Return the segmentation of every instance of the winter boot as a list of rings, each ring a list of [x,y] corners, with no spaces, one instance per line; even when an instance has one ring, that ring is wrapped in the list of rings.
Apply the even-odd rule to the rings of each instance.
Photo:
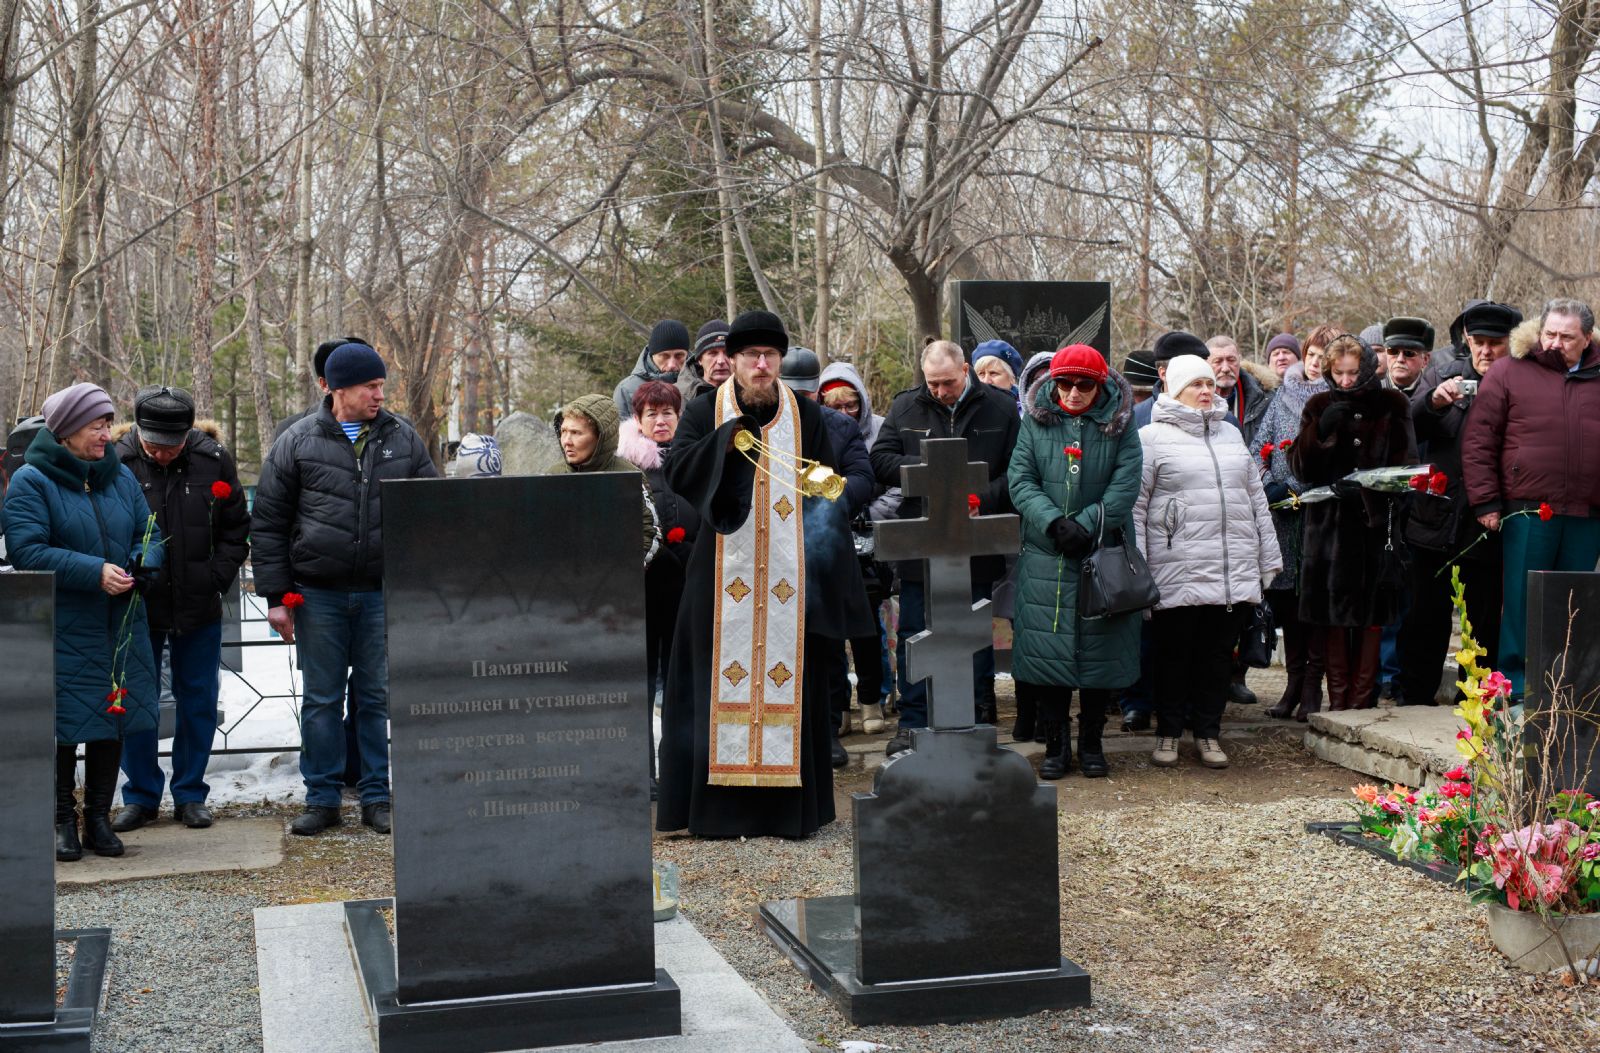
[[[1066,726],[1064,722],[1057,720],[1048,720],[1045,725],[1046,743],[1045,754],[1039,770],[1040,779],[1055,781],[1062,778],[1070,768],[1071,758]]]
[[[67,862],[81,859],[83,852],[79,836],[77,803],[74,794],[75,768],[75,745],[68,745],[64,747],[66,761],[62,760],[63,747],[58,746],[56,784],[55,820],[56,827],[55,844],[55,856],[58,861]]]
[[[1293,715],[1297,706],[1301,703],[1304,692],[1305,669],[1303,664],[1289,674],[1286,689],[1278,702],[1264,711],[1267,716],[1274,719],[1287,720]]]
[[[124,855],[124,845],[111,827],[110,812],[113,801],[121,749],[120,742],[113,740],[86,743],[83,845],[98,855],[114,857]]]
[[[883,732],[885,725],[882,703],[873,703],[861,706],[862,729],[865,734],[877,734]]]
[[[1378,627],[1357,630],[1355,650],[1349,654],[1350,670],[1346,709],[1372,709],[1377,703],[1377,686],[1380,673],[1382,629]]]
[[[1327,630],[1326,670],[1328,702],[1328,711],[1333,712],[1350,708],[1350,661],[1348,633],[1344,628],[1335,627]]]
[[[1109,775],[1109,768],[1102,746],[1102,735],[1104,720],[1104,707],[1096,704],[1080,708],[1078,744],[1080,773],[1086,778],[1101,778]]]

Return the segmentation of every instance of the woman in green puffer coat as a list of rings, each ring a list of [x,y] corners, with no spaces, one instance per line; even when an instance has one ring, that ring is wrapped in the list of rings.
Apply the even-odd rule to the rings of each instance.
[[[1077,598],[1081,561],[1104,535],[1131,530],[1131,513],[1141,482],[1142,446],[1132,422],[1133,398],[1127,381],[1092,347],[1074,344],[1055,353],[1049,373],[1027,389],[1021,429],[1008,474],[1011,501],[1022,517],[1023,548],[1018,562],[1013,667],[1018,697],[1035,699],[1046,731],[1046,754],[1040,769],[1041,778],[1058,779],[1071,767],[1066,728],[1072,694],[1079,693],[1079,755],[1081,772],[1087,777],[1105,776],[1109,770],[1100,744],[1105,712],[1115,693],[1138,680],[1140,613],[1087,621],[1079,618]]]

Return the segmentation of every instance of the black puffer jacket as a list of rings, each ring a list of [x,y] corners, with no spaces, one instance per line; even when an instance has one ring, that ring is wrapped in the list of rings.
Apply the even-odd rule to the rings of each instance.
[[[283,595],[300,585],[344,591],[372,591],[381,588],[383,567],[380,496],[382,480],[437,476],[436,469],[420,436],[400,419],[382,409],[370,424],[359,462],[353,445],[332,416],[330,395],[316,414],[297,421],[272,445],[262,471],[251,521],[251,536],[257,593],[272,606],[279,606]]]
[[[897,393],[869,454],[880,485],[900,486],[900,466],[921,462],[921,441],[925,438],[966,438],[968,461],[986,463],[990,482],[985,491],[979,494],[981,515],[1011,513],[1007,472],[1020,429],[1016,402],[1011,394],[970,378],[970,386],[953,410],[936,401],[924,386]],[[985,556],[972,559],[973,580],[984,583],[996,581],[1005,575],[1005,559],[1001,556]],[[905,497],[899,508],[897,518],[906,519],[922,517],[922,499]],[[921,581],[921,561],[907,561],[897,568],[907,580]]]
[[[229,590],[248,552],[249,514],[233,457],[219,443],[216,423],[203,420],[190,430],[182,452],[165,468],[144,455],[137,429],[127,425],[117,428],[116,454],[140,485],[167,546],[162,579],[146,596],[151,630],[184,634],[218,621],[222,616],[221,594]],[[227,485],[228,497],[214,496],[213,487],[220,482]]]

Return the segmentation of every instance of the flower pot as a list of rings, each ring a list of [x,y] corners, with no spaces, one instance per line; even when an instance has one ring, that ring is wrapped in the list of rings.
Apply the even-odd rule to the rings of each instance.
[[[1500,904],[1490,902],[1487,906],[1489,934],[1497,949],[1507,957],[1513,966],[1527,972],[1540,973],[1567,967],[1569,958],[1575,964],[1582,960],[1600,958],[1600,914],[1560,915],[1543,916],[1537,913],[1514,911]]]

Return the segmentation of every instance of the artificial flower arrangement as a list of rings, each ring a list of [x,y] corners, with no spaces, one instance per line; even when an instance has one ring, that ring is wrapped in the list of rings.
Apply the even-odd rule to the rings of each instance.
[[[1354,787],[1358,824],[1367,836],[1384,840],[1398,859],[1455,866],[1475,902],[1495,902],[1515,911],[1557,914],[1600,913],[1600,801],[1578,789],[1549,790],[1538,785],[1560,751],[1559,731],[1551,721],[1531,721],[1522,704],[1512,699],[1509,679],[1477,663],[1487,653],[1474,638],[1458,570],[1452,576],[1462,644],[1456,656],[1462,674],[1457,686],[1464,699],[1453,712],[1465,722],[1454,743],[1464,761],[1445,773],[1445,783],[1436,790],[1420,791],[1397,785],[1381,789],[1370,784]]]

